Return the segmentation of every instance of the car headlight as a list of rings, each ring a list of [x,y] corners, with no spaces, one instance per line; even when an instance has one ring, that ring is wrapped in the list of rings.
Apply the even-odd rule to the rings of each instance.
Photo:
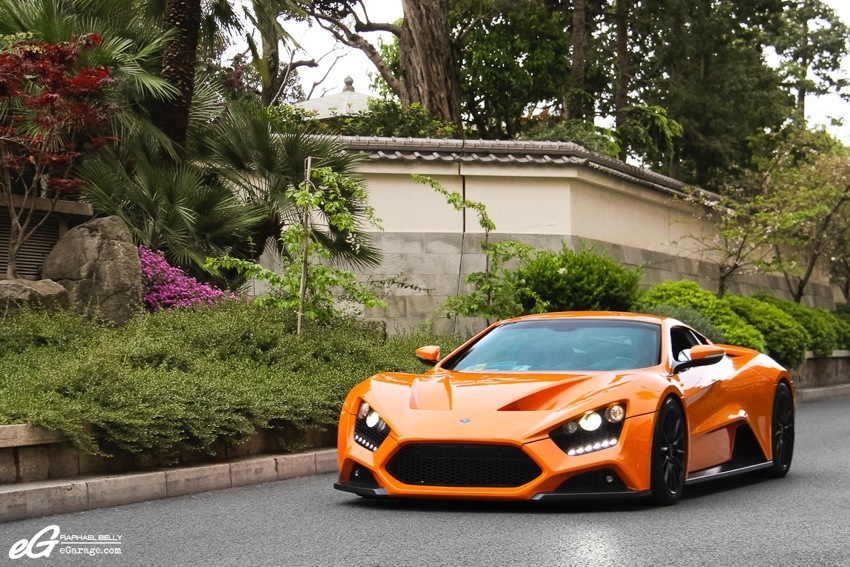
[[[357,443],[373,452],[377,450],[386,439],[390,432],[389,427],[377,411],[373,409],[367,402],[362,401],[358,409],[355,424],[354,439]]]
[[[607,407],[587,412],[578,419],[572,420],[550,432],[550,438],[565,452],[570,456],[575,456],[593,452],[615,446],[619,443],[619,439],[623,426],[626,413],[625,404],[618,403]]]

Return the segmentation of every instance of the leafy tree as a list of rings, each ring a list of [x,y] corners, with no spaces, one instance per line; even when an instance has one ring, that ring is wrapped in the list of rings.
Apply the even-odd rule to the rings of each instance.
[[[461,126],[460,101],[460,86],[455,53],[456,46],[449,26],[449,0],[402,0],[404,18],[401,24],[373,22],[365,10],[359,11],[362,3],[356,0],[315,0],[306,7],[308,14],[323,28],[330,32],[339,42],[362,51],[374,65],[392,92],[406,105],[417,102],[442,121],[454,125],[458,130]],[[388,32],[399,38],[398,65],[397,70],[383,57],[379,48],[364,37],[364,33],[377,31]]]
[[[839,287],[844,298],[845,304],[850,300],[850,254],[847,253],[850,248],[850,232],[844,232],[836,237],[832,244],[829,261],[831,282]]]
[[[573,142],[591,151],[617,158],[621,153],[621,147],[617,140],[616,133],[611,129],[595,126],[587,122],[576,120],[566,120],[553,119],[549,120],[542,120],[531,126],[521,135],[522,139],[541,141],[552,141]]]
[[[665,171],[673,177],[711,189],[717,189],[724,184],[726,171],[735,164],[745,163],[750,157],[750,138],[769,129],[778,130],[793,110],[793,101],[781,87],[781,76],[765,63],[763,51],[775,27],[775,13],[781,13],[781,1],[771,0],[756,3],[668,0],[660,5],[647,7],[648,26],[644,26],[643,48],[653,56],[635,71],[636,77],[632,84],[643,104],[665,108],[669,117],[682,126],[682,138],[677,141],[675,158]]]
[[[481,16],[479,2],[459,1],[451,3],[450,17],[454,29],[466,27],[468,31],[464,38],[463,46],[459,51],[459,71],[461,79],[463,114],[477,136],[484,139],[512,139],[527,129],[526,124],[538,105],[558,106],[565,90],[564,78],[569,76],[570,47],[569,36],[565,31],[567,14],[563,10],[553,9],[544,2],[528,2],[508,4]]]
[[[80,53],[101,42],[99,36],[89,35],[72,41],[53,44],[23,39],[12,39],[10,45],[0,51],[0,193],[11,222],[6,278],[18,278],[17,257],[21,248],[46,221],[53,212],[59,199],[75,196],[83,183],[72,170],[88,154],[113,140],[109,135],[109,116],[116,111],[108,103],[105,92],[112,80],[108,68],[79,66]],[[47,206],[41,217],[37,215],[39,203]]]
[[[449,190],[431,178],[414,173],[413,179],[428,186],[435,192],[443,196],[456,211],[464,211],[468,209],[475,212],[478,223],[484,232],[484,237],[480,244],[485,257],[485,271],[470,274],[465,282],[473,288],[468,293],[448,298],[442,309],[450,317],[462,316],[483,317],[488,325],[493,321],[516,315],[521,308],[510,282],[510,271],[506,265],[510,262],[524,259],[534,251],[532,247],[519,242],[508,240],[492,242],[490,236],[496,227],[486,210],[484,203],[469,200],[459,193]]]
[[[777,235],[774,249],[776,257],[784,273],[788,291],[796,302],[800,302],[819,263],[827,260],[837,240],[844,237],[850,229],[850,150],[824,131],[810,132],[798,131],[783,144],[775,157],[769,164],[770,175],[766,179],[764,190],[776,214],[787,215],[788,220]]]
[[[805,102],[808,94],[822,95],[831,92],[841,92],[848,84],[848,80],[838,75],[842,61],[847,55],[850,48],[850,28],[838,18],[834,10],[821,0],[800,0],[795,2],[789,2],[782,15],[782,26],[773,43],[776,50],[783,58],[781,69],[785,78],[784,87],[795,90],[797,115],[800,120],[805,120]]]
[[[773,263],[774,247],[779,231],[790,219],[770,206],[775,202],[761,191],[764,175],[748,172],[745,177],[751,184],[747,185],[743,179],[723,196],[694,189],[688,190],[687,200],[694,205],[696,218],[711,221],[716,227],[716,232],[691,234],[687,237],[696,243],[701,260],[715,265],[718,285],[717,297],[723,298],[731,281],[738,277],[770,267]]]
[[[343,314],[340,305],[358,304],[368,308],[387,305],[384,301],[378,299],[367,284],[359,281],[351,272],[338,269],[314,260],[331,260],[331,250],[313,240],[314,229],[311,219],[318,215],[325,217],[330,229],[347,233],[353,246],[358,246],[359,221],[353,213],[352,203],[358,203],[370,224],[376,225],[375,213],[366,203],[367,198],[364,188],[354,180],[327,168],[311,168],[312,158],[308,158],[304,181],[296,188],[289,188],[287,198],[292,201],[298,222],[293,222],[283,232],[280,242],[284,249],[284,269],[282,274],[278,274],[255,263],[230,257],[207,259],[207,268],[215,270],[222,268],[235,270],[245,276],[258,279],[271,285],[273,293],[256,298],[256,303],[296,311],[297,315],[296,333],[301,334],[303,317],[327,323]]]

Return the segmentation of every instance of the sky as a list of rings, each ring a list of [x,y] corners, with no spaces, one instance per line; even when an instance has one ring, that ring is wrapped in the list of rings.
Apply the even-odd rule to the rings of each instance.
[[[299,72],[305,93],[310,93],[314,82],[321,82],[314,88],[310,98],[316,98],[325,94],[333,94],[342,91],[345,77],[352,76],[355,91],[369,93],[369,75],[378,73],[366,56],[358,50],[346,48],[333,49],[335,43],[329,33],[316,26],[310,28],[305,24],[296,29],[286,26],[304,50],[297,55],[295,59],[322,58],[318,69],[300,68]],[[850,103],[835,95],[820,96],[807,99],[807,116],[811,125],[823,125],[846,144],[850,144]],[[384,22],[398,20],[402,15],[401,0],[365,0],[371,20]],[[825,0],[837,13],[844,22],[850,24],[850,0]],[[850,58],[846,58],[843,64],[844,75],[850,78]],[[840,126],[830,125],[833,118],[843,120],[844,124]],[[376,42],[377,34],[368,34],[370,41]]]

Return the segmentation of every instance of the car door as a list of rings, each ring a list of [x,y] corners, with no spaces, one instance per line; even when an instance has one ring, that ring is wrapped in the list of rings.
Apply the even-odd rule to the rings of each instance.
[[[683,371],[674,376],[683,388],[686,413],[690,435],[690,442],[688,472],[697,471],[725,462],[731,457],[732,437],[725,426],[728,422],[727,416],[722,415],[726,397],[723,393],[724,383],[734,375],[734,366],[727,356],[719,362],[706,366],[694,367]],[[708,343],[705,339],[686,327],[671,327],[670,345],[671,344],[673,360],[682,361],[688,356],[689,349],[695,345]]]

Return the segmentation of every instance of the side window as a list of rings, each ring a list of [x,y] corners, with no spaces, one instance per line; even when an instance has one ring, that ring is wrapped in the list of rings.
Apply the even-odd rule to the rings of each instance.
[[[712,343],[705,337],[699,333],[696,332],[692,332],[695,336],[699,344],[708,345]]]
[[[671,330],[671,342],[673,359],[677,361],[683,361],[680,357],[682,351],[689,349],[695,345],[700,344],[700,342],[694,334],[688,329],[684,327],[673,327]]]

